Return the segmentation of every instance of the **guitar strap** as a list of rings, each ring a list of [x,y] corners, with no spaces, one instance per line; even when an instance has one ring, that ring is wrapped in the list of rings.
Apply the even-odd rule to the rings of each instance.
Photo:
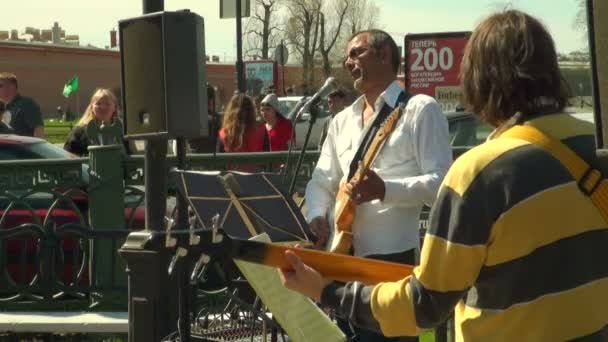
[[[354,175],[358,167],[358,165],[369,148],[377,132],[381,125],[395,108],[403,104],[405,109],[412,95],[406,91],[402,91],[397,99],[395,107],[391,107],[385,102],[377,116],[365,132],[360,144],[349,166],[349,173],[346,181],[350,181]]]

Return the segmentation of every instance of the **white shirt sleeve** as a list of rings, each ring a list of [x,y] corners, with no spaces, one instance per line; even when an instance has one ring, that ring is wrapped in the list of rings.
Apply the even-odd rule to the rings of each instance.
[[[325,217],[335,201],[335,198],[340,181],[343,176],[341,170],[335,146],[335,140],[337,137],[337,127],[336,120],[332,120],[329,126],[328,133],[321,150],[319,159],[314,170],[310,180],[307,185],[305,193],[307,212],[307,221],[309,222],[316,217],[321,216]]]
[[[448,122],[439,105],[436,101],[429,101],[422,106],[412,122],[412,142],[414,155],[421,172],[420,175],[385,181],[385,194],[384,203],[424,203],[431,206],[435,199],[440,185],[452,162],[452,152],[449,140]]]

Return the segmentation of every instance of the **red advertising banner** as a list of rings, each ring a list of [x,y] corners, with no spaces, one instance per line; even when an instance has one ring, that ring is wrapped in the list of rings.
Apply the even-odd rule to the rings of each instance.
[[[426,94],[435,98],[441,104],[444,111],[454,111],[460,103],[461,91],[458,76],[465,46],[471,32],[442,32],[439,33],[407,34],[404,39],[405,53],[405,84],[407,89],[414,94]]]

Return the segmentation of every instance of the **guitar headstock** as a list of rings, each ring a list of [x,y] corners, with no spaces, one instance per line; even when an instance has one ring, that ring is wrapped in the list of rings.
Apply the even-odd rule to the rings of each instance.
[[[165,240],[167,248],[175,248],[175,253],[168,267],[168,274],[172,273],[176,264],[181,258],[188,257],[192,260],[196,260],[190,278],[192,282],[196,281],[204,270],[204,267],[214,259],[227,255],[230,250],[231,245],[231,239],[224,231],[221,225],[219,213],[212,218],[210,227],[206,227],[198,228],[196,222],[192,222],[187,230],[183,229],[181,230],[171,229],[171,226],[167,227]]]

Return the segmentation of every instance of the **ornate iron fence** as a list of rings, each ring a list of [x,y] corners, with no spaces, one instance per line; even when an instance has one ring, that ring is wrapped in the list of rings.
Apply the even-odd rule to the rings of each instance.
[[[66,160],[34,160],[0,161],[0,311],[89,310],[127,310],[125,264],[116,253],[131,230],[143,228],[145,195],[142,188],[144,177],[144,156],[125,157],[107,149],[91,153],[91,157]],[[285,170],[285,164],[294,165],[296,161],[286,162],[287,152],[274,152],[270,153],[200,154],[187,155],[188,169],[205,170],[222,170],[254,165],[261,171],[285,173],[285,185],[289,184],[292,174]],[[309,178],[318,157],[318,151],[306,152],[298,183],[301,188]],[[109,218],[109,206],[117,203],[124,214],[119,220]],[[176,158],[168,157],[168,170],[176,166]],[[168,197],[168,216],[174,208],[174,199]],[[169,180],[169,195],[175,191]],[[116,173],[123,175],[117,184]]]

